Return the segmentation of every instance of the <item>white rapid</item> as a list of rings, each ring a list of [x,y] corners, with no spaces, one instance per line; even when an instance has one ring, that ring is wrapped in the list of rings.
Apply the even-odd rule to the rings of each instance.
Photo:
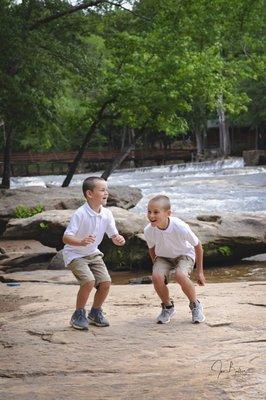
[[[138,213],[144,213],[149,199],[159,193],[168,195],[171,200],[175,214],[191,216],[208,213],[255,211],[266,210],[266,167],[244,167],[242,158],[232,158],[230,159],[197,163],[177,164],[123,170],[119,170],[112,174],[108,180],[110,185],[128,185],[140,188],[143,194],[143,198],[133,210]],[[12,188],[34,185],[40,186],[53,185],[61,185],[65,176],[38,176],[40,177],[12,178]],[[73,179],[70,186],[81,185],[84,178],[90,175],[100,176],[101,172],[96,173],[76,174]]]

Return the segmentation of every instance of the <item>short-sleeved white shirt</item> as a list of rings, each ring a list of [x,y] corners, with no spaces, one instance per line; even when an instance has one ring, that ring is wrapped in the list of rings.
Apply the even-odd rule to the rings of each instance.
[[[194,246],[198,245],[199,241],[197,237],[192,231],[188,224],[176,217],[170,217],[169,226],[164,230],[154,227],[150,224],[145,227],[144,232],[145,238],[147,242],[149,248],[155,247],[155,255],[168,258],[175,258],[182,255],[191,257],[195,262],[195,253]]]
[[[63,253],[65,264],[68,265],[72,260],[93,254],[100,253],[98,247],[102,240],[105,233],[110,237],[119,233],[118,232],[113,215],[109,209],[102,207],[101,208],[99,213],[95,212],[89,205],[90,204],[86,203],[77,209],[72,216],[68,226],[64,233],[66,235],[74,236],[81,239],[91,234],[96,236],[94,243],[89,244],[86,246],[75,246],[66,244],[63,249]]]

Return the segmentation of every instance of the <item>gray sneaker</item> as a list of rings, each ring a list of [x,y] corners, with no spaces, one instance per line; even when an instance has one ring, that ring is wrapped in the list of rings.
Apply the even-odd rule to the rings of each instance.
[[[189,306],[191,310],[192,314],[192,323],[200,323],[205,321],[205,317],[203,313],[203,307],[199,300],[194,301],[196,302],[190,302]]]
[[[98,309],[94,308],[93,307],[88,315],[89,323],[100,327],[105,327],[109,326],[109,322],[108,321],[105,317],[101,308]]]
[[[162,305],[162,310],[160,314],[157,318],[157,323],[160,324],[164,324],[169,323],[171,319],[176,312],[176,310],[174,307],[173,301],[172,303],[172,307],[170,308],[166,308],[166,307],[162,302],[161,307]]]
[[[77,309],[73,314],[70,321],[70,325],[76,329],[83,330],[88,330],[88,319],[86,318],[86,314],[85,309]]]

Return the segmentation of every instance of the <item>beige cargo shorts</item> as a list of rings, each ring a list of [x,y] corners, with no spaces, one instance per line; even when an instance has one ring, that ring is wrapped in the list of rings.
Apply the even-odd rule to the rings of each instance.
[[[153,273],[159,273],[159,274],[164,276],[165,277],[165,281],[166,285],[171,280],[175,279],[174,278],[175,273],[179,271],[180,272],[184,273],[185,275],[189,277],[193,270],[194,266],[194,261],[191,257],[187,256],[179,256],[175,258],[170,258],[160,257],[158,256],[155,260],[153,266]]]
[[[88,282],[95,281],[96,289],[101,282],[111,282],[111,278],[102,257],[103,257],[103,253],[97,253],[91,255],[76,259],[75,259],[67,266],[69,267],[81,286]]]

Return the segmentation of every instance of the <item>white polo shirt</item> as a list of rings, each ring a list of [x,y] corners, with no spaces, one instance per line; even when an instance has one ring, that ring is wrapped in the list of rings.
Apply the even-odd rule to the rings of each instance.
[[[113,215],[109,209],[102,207],[101,208],[99,213],[95,212],[89,205],[90,204],[86,203],[78,208],[72,216],[66,230],[65,230],[64,234],[77,237],[77,238],[82,239],[90,234],[96,236],[95,242],[84,246],[75,246],[66,244],[63,249],[63,253],[65,264],[68,265],[72,260],[93,254],[101,253],[97,246],[102,242],[105,232],[110,237],[119,233],[118,232]]]
[[[170,221],[168,227],[164,230],[154,227],[150,224],[144,228],[144,234],[149,248],[155,247],[155,255],[168,258],[175,258],[182,255],[191,257],[195,262],[195,253],[194,246],[198,245],[199,241],[196,235],[192,231],[188,224],[176,217],[169,217]]]

